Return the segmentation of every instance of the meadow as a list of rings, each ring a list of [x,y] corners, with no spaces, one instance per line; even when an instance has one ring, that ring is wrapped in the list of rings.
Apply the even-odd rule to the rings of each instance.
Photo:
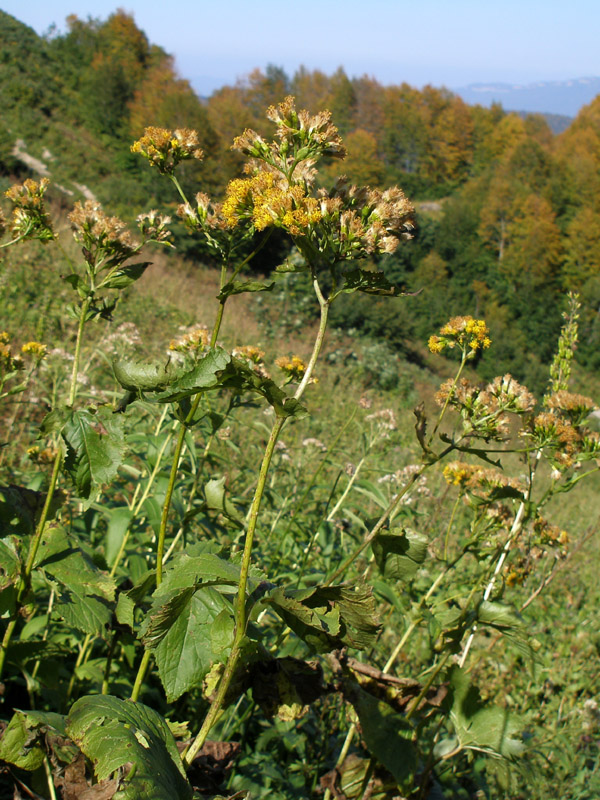
[[[0,374],[0,513],[1,710],[0,797],[91,798],[320,798],[342,800],[469,798],[595,798],[600,793],[599,590],[596,576],[600,439],[591,416],[598,383],[575,362],[580,305],[574,293],[562,298],[562,326],[544,384],[536,396],[507,372],[482,381],[480,364],[493,373],[495,343],[485,320],[465,314],[431,327],[410,362],[386,343],[335,322],[354,303],[389,303],[398,317],[429,294],[406,292],[374,264],[374,257],[412,246],[416,211],[401,190],[358,187],[341,178],[320,189],[316,171],[324,162],[329,173],[345,156],[345,146],[328,112],[308,114],[288,98],[268,109],[270,138],[246,129],[233,143],[248,163],[243,176],[229,181],[220,204],[181,185],[178,171],[204,155],[194,130],[149,127],[131,148],[177,197],[177,219],[219,269],[177,256],[169,217],[150,210],[139,216],[135,233],[95,201],[79,201],[66,213],[43,179],[6,185],[2,223]],[[275,234],[291,241],[291,252],[269,275],[260,262]]]

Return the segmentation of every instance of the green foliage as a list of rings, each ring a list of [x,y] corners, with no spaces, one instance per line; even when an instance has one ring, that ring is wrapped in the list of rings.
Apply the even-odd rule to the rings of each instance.
[[[162,717],[152,709],[140,703],[134,703],[107,695],[82,697],[71,708],[67,722],[67,733],[94,765],[94,771],[99,781],[103,781],[115,775],[122,775],[118,794],[126,800],[146,798],[189,800],[192,796],[192,789],[185,777],[179,754],[170,729]]]

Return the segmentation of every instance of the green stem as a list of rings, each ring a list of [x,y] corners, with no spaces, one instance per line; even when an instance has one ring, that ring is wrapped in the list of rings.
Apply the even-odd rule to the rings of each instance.
[[[406,721],[409,721],[417,710],[421,702],[431,687],[435,679],[445,665],[450,655],[448,651],[442,658],[421,690],[418,696],[416,697],[406,715]]]
[[[448,552],[449,537],[451,532],[452,526],[454,519],[458,506],[461,495],[459,493],[454,504],[449,522],[447,527],[446,534],[444,542],[444,550],[443,559],[446,563],[447,560]]]
[[[66,693],[66,701],[68,702],[72,694],[75,684],[77,668],[81,665],[84,659],[87,655],[88,648],[93,639],[92,635],[87,634],[85,638],[77,658]]]
[[[429,465],[423,465],[420,469],[412,475],[410,480],[398,494],[391,501],[375,525],[367,535],[362,542],[342,563],[338,568],[327,580],[324,585],[329,586],[337,579],[344,574],[347,569],[355,560],[377,537],[383,528],[389,518],[395,511],[405,495]]]
[[[434,428],[428,440],[427,444],[428,448],[431,444],[435,435],[439,428],[443,419],[449,403],[461,374],[466,363],[466,351],[463,351],[461,362],[458,371],[448,392],[444,404]]]
[[[139,696],[146,673],[151,657],[151,651],[146,649],[141,661],[130,698],[133,702],[137,701]]]
[[[196,739],[187,749],[182,756],[185,767],[189,767],[204,744],[210,731],[218,717],[235,673],[246,631],[247,620],[246,597],[247,583],[258,516],[272,458],[278,438],[286,419],[281,417],[275,421],[265,450],[249,515],[237,593],[234,603],[235,631],[230,655],[228,659],[214,699]],[[322,295],[316,276],[313,276],[313,284],[320,306],[321,318],[318,332],[304,377],[293,398],[300,399],[309,383],[323,343],[327,322],[329,303]]]
[[[91,301],[91,297],[87,297],[83,303],[80,312],[77,336],[76,343],[69,396],[67,405],[72,408],[76,397],[77,389],[77,379],[81,350],[82,337],[87,315]]]
[[[335,769],[338,770],[342,765],[348,753],[351,744],[357,729],[356,723],[351,723],[344,742],[335,765]],[[324,800],[330,800],[331,794],[331,790],[327,788],[324,795]]]

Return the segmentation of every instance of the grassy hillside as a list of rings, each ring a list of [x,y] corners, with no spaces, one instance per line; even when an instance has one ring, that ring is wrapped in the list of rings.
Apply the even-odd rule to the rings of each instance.
[[[597,509],[600,439],[589,416],[600,386],[590,370],[594,341],[593,201],[592,162],[597,113],[591,106],[558,145],[538,122],[473,110],[430,88],[422,93],[303,72],[290,81],[277,69],[220,91],[203,107],[126,14],[118,12],[106,22],[71,21],[68,35],[46,42],[4,14],[0,90],[6,93],[0,263],[0,680],[0,797],[123,797],[165,800],[469,798],[591,800],[599,794]],[[350,189],[333,175],[348,166],[357,180],[412,176],[416,210],[400,192]],[[293,87],[308,108],[326,93],[351,152],[342,163],[344,143],[327,115],[300,114],[280,96]],[[400,93],[414,118],[386,116],[386,146],[363,126],[367,111],[397,110]],[[468,119],[477,123],[472,143],[456,157],[451,133]],[[53,182],[30,181],[33,158],[43,161]],[[423,150],[406,157],[422,125],[430,132]],[[262,132],[246,131],[232,154],[228,141],[250,124]],[[563,289],[585,287],[581,308]],[[22,86],[11,102],[6,76]],[[208,189],[223,205],[194,195]],[[274,100],[268,122],[258,116]],[[201,141],[182,128],[200,127]]]

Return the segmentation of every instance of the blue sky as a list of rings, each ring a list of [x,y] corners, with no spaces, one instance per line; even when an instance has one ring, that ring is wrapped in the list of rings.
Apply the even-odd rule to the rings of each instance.
[[[371,75],[384,84],[407,82],[419,87],[427,83],[452,88],[483,82],[525,83],[600,75],[598,36],[600,29],[600,2],[593,0],[509,0],[422,0],[418,3],[401,0],[287,0],[171,0],[159,3],[148,0],[49,0],[0,0],[0,7],[43,34],[53,22],[63,31],[66,16],[73,13],[84,19],[89,16],[105,18],[119,6],[132,13],[150,40],[175,56],[180,75],[189,79],[200,94],[209,94],[220,85],[231,83],[251,70],[271,63],[284,67],[290,76],[299,65],[331,73],[341,64],[350,76]]]

